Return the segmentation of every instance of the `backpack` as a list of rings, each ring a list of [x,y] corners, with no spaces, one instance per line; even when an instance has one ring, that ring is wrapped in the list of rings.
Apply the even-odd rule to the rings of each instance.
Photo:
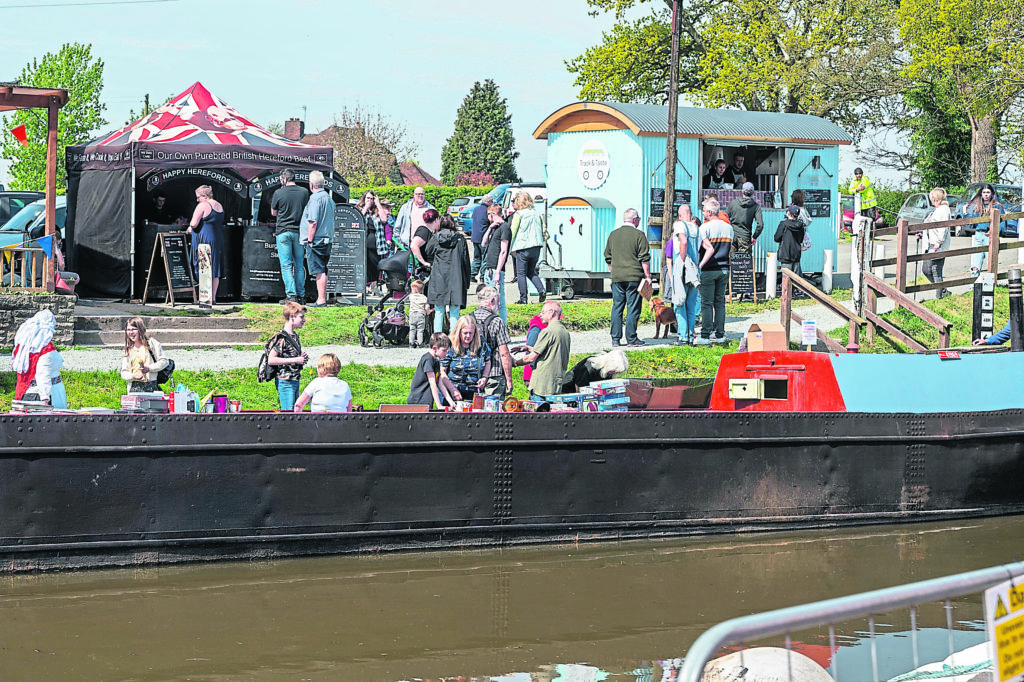
[[[275,379],[279,371],[279,366],[269,364],[269,351],[280,335],[280,331],[269,339],[259,360],[257,368],[257,380],[261,383],[271,381]],[[283,337],[295,350],[300,350],[287,334]]]
[[[482,322],[478,322],[480,327],[481,349],[481,358],[484,358],[484,362],[494,362],[494,352],[496,349],[493,344],[488,329],[494,318],[499,316],[488,308],[488,317]]]

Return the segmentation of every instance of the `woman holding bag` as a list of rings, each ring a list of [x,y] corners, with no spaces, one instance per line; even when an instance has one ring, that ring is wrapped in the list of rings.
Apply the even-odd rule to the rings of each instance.
[[[168,367],[170,361],[164,354],[161,344],[148,336],[145,324],[140,317],[132,317],[125,325],[125,347],[120,376],[128,383],[128,393],[153,392],[161,391],[157,380],[160,371]]]

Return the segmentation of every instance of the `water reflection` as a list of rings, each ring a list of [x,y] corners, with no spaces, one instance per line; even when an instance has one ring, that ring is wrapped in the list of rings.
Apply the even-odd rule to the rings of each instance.
[[[247,564],[211,565],[6,577],[0,580],[0,663],[5,679],[234,680],[534,680],[669,680],[672,659],[683,655],[696,636],[717,623],[736,616],[1010,562],[1019,550],[1009,539],[1024,537],[1024,516],[966,522],[830,531],[454,553],[321,558]],[[807,646],[823,647],[841,667],[843,682],[853,681],[846,668],[860,668],[866,621],[840,628],[837,652],[830,650],[827,629],[798,634]],[[877,640],[894,675],[909,668],[896,649],[910,649],[899,633],[909,630],[909,615],[905,612],[880,615]],[[969,599],[953,604],[957,646],[980,642],[981,600]],[[918,620],[924,647],[945,657],[946,615],[941,604],[922,608]]]

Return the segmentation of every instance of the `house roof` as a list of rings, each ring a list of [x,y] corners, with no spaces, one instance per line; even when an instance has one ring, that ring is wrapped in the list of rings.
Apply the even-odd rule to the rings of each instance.
[[[852,144],[852,137],[836,124],[819,117],[809,115],[724,109],[709,109],[678,107],[677,137],[715,138],[750,142]],[[535,139],[546,139],[549,133],[627,129],[638,135],[667,135],[668,107],[661,105],[583,101],[564,106],[547,117],[534,132]]]
[[[443,183],[412,161],[406,161],[399,164],[399,169],[402,179],[404,185],[430,185],[439,186]]]

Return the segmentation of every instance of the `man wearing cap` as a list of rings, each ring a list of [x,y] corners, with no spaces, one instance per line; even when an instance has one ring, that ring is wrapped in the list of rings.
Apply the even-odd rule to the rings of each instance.
[[[761,208],[754,199],[754,187],[752,183],[747,182],[742,185],[742,196],[731,201],[728,205],[726,210],[730,223],[733,228],[732,249],[739,253],[745,253],[750,251],[754,243],[763,230],[764,224]],[[753,225],[756,220],[757,226],[756,231],[752,231]]]
[[[858,167],[854,169],[854,179],[849,186],[848,193],[856,195],[860,195],[860,205],[861,215],[874,219],[875,213],[876,201],[871,181],[863,172],[862,168]]]
[[[488,209],[494,200],[488,193],[472,211],[471,226],[471,241],[473,245],[474,256],[471,265],[471,281],[476,282],[481,270],[484,250],[481,243],[485,233],[490,226],[490,221],[488,217]]]

